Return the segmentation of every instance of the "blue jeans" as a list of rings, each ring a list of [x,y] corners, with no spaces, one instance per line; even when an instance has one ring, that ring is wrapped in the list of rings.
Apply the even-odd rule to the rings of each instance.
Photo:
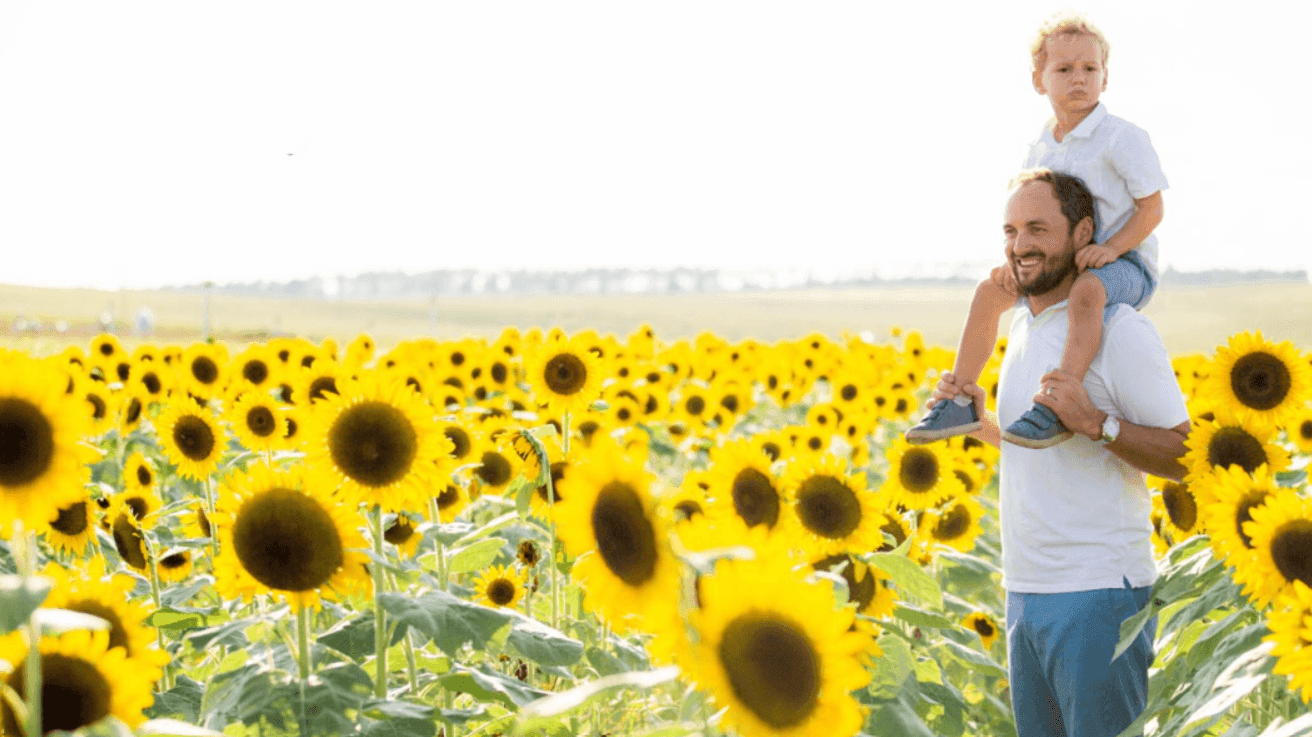
[[[1115,662],[1111,658],[1119,638],[1120,624],[1147,605],[1152,587],[1131,588],[1125,579],[1123,589],[1099,589],[1070,593],[1042,594],[1006,592],[1006,622],[1008,642],[1008,665],[1012,705],[1019,737],[1114,737],[1131,724],[1146,709],[1148,667],[1153,662],[1152,639],[1157,629],[1155,615],[1133,643]]]

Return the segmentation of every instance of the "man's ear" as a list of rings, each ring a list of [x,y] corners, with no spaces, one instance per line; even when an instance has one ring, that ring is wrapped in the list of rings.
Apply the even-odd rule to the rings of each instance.
[[[1093,242],[1094,234],[1093,217],[1086,216],[1077,223],[1074,234],[1073,234],[1077,249],[1089,244]]]

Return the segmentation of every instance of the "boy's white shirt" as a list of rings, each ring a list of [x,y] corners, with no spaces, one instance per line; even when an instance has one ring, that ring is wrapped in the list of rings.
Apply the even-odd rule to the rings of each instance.
[[[1039,451],[1003,442],[999,469],[1000,517],[1004,589],[1012,592],[1055,593],[1123,587],[1122,576],[1134,587],[1151,585],[1157,577],[1151,541],[1150,498],[1143,473],[1116,457],[1099,443],[1078,434],[1061,444]],[[1172,428],[1190,419],[1164,345],[1151,321],[1126,305],[1117,305],[1105,325],[1103,341],[1083,383],[1093,403],[1108,414],[1142,426]],[[1059,366],[1068,331],[1067,302],[1063,301],[1034,316],[1024,303],[1016,309],[1001,370],[997,408],[999,425],[1006,428],[1033,405],[1032,395],[1043,374]]]
[[[1031,143],[1023,168],[1046,167],[1058,172],[1080,177],[1094,196],[1098,222],[1095,237],[1096,243],[1103,243],[1122,228],[1136,210],[1135,200],[1168,188],[1168,184],[1148,135],[1144,130],[1110,113],[1101,101],[1092,112],[1059,143],[1051,132],[1055,120],[1050,119],[1036,140]],[[1153,279],[1158,277],[1158,246],[1156,236],[1151,233],[1136,249]]]

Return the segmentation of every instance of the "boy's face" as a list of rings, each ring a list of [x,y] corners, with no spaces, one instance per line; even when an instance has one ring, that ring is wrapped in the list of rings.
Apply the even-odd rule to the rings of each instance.
[[[1080,34],[1060,34],[1046,40],[1047,59],[1043,69],[1033,73],[1033,80],[1036,91],[1047,96],[1055,109],[1060,109],[1071,114],[1087,113],[1097,105],[1101,92],[1105,90],[1107,83],[1107,74],[1102,62],[1101,50],[1094,36]]]

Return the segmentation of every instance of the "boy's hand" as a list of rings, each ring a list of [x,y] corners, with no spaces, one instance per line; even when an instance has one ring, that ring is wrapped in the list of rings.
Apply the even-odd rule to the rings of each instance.
[[[1018,290],[1012,270],[1008,264],[993,268],[990,274],[990,278],[993,283],[1004,290],[1007,294],[1019,296]]]
[[[1090,244],[1077,251],[1075,255],[1075,262],[1080,271],[1100,267],[1113,262],[1120,257],[1118,253],[1107,246],[1094,244]]]

